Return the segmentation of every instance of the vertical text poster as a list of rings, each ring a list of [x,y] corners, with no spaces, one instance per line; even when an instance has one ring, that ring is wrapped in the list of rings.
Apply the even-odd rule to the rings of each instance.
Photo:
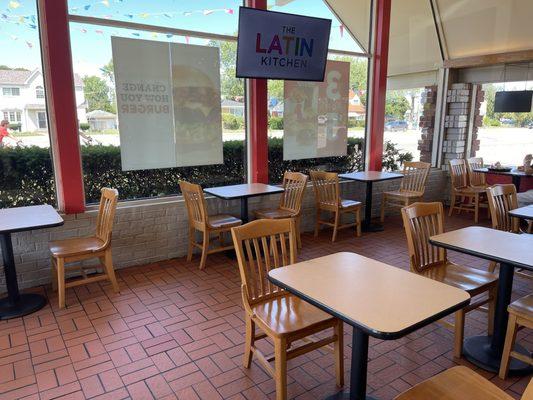
[[[333,61],[328,61],[323,82],[313,82],[285,81],[284,90],[284,160],[288,160],[335,156],[343,156],[347,154],[347,135],[349,92],[349,73],[350,66],[349,62]]]
[[[174,124],[172,114],[172,98],[169,47],[168,43],[113,37],[112,44],[120,138],[122,170],[132,170],[176,167],[176,160],[174,129]]]
[[[174,119],[175,123],[177,165],[182,166],[205,165],[223,163],[220,80],[219,55],[219,49],[215,47],[180,44],[172,44],[171,49],[171,59]]]

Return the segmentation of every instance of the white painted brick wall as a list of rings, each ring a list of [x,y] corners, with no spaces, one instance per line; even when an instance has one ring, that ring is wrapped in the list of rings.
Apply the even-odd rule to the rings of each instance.
[[[187,248],[187,218],[184,203],[179,197],[149,201],[120,203],[117,210],[113,233],[113,256],[116,269],[134,265],[146,264],[161,260],[185,256]],[[97,211],[93,210],[80,214],[63,216],[65,224],[60,227],[12,234],[19,284],[21,288],[31,287],[50,283],[50,256],[48,250],[48,241],[93,234]],[[427,184],[425,199],[429,201],[445,200],[448,189],[448,178],[444,171],[433,169],[430,173]],[[314,229],[315,214],[313,187],[307,186],[302,208],[302,231],[310,231]],[[223,200],[215,198],[206,198],[210,214],[227,213],[238,216],[240,212],[240,202]],[[393,190],[399,186],[400,180],[395,180],[375,183],[373,193],[373,216],[379,215],[381,203],[381,193],[386,190]],[[359,200],[364,203],[365,195],[365,183],[346,181],[340,184],[343,197]],[[249,198],[249,207],[251,215],[256,209],[275,207],[279,200],[279,195]],[[4,275],[0,273],[0,292],[5,292]]]

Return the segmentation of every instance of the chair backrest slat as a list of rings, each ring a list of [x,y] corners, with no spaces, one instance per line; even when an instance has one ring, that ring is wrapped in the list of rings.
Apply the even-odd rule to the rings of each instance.
[[[310,174],[313,185],[317,207],[320,205],[324,206],[336,207],[340,201],[340,194],[338,174],[333,172],[315,171],[310,171]]]
[[[200,185],[194,184],[184,181],[180,181],[179,184],[186,205],[188,216],[189,224],[193,227],[203,228],[207,223],[208,218],[207,209],[204,196],[203,191]]]
[[[290,211],[296,215],[300,214],[302,201],[308,178],[308,176],[304,174],[296,172],[285,172],[283,182],[284,193],[281,195],[279,208],[285,210]]]
[[[473,171],[484,167],[483,158],[479,157],[472,157],[467,159],[468,172],[468,176],[469,180],[471,186],[482,186],[480,187],[486,186],[486,175],[483,173]]]
[[[446,253],[445,249],[434,246],[428,241],[431,236],[443,233],[443,207],[441,202],[423,203],[417,202],[409,206],[402,208],[402,216],[407,238],[411,269],[413,272],[420,273],[436,265],[446,262]]]
[[[467,173],[466,164],[464,159],[454,159],[449,161],[451,181],[452,185],[452,188],[462,188],[468,186],[468,180]]]
[[[260,219],[241,226],[232,228],[232,236],[237,255],[243,291],[243,298],[250,306],[262,300],[283,293],[282,289],[270,283],[268,279],[268,272],[273,269],[295,263],[296,259],[295,227],[293,218],[274,220]]]
[[[492,222],[492,227],[499,230],[517,233],[519,232],[519,219],[509,215],[508,211],[518,208],[516,188],[513,184],[504,184],[502,185],[497,185],[487,188],[487,194]]]
[[[400,191],[411,192],[415,192],[423,194],[425,190],[425,186],[431,165],[430,163],[420,162],[405,162],[404,164],[403,173],[404,177],[401,182]]]
[[[118,192],[116,189],[106,188],[102,188],[96,227],[96,236],[104,242],[104,247],[110,246],[111,241],[113,224],[118,200]]]

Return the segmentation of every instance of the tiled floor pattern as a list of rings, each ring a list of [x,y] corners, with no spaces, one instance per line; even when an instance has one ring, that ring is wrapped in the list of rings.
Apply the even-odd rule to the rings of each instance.
[[[271,399],[275,397],[275,383],[256,362],[248,371],[241,366],[244,325],[238,272],[234,261],[222,255],[209,256],[205,271],[197,270],[198,257],[188,264],[183,258],[118,271],[121,294],[113,294],[108,284],[97,284],[68,290],[67,300],[68,308],[59,311],[56,296],[49,287],[34,289],[48,295],[51,303],[40,311],[22,319],[0,321],[0,399],[123,399]],[[458,363],[471,366],[467,361],[452,359],[452,332],[435,323],[395,342],[371,339],[368,380],[369,392],[378,399],[389,399],[418,382]],[[385,232],[366,234],[356,239],[351,231],[342,231],[336,245],[330,242],[330,231],[323,231],[317,240],[306,233],[300,259],[307,259],[338,251],[352,251],[403,268],[408,268],[405,237],[399,218],[394,217],[387,219]],[[322,399],[335,391],[333,355],[325,351],[316,351],[289,362],[289,394],[292,399]],[[480,372],[517,399],[523,391],[528,378],[512,378],[502,381],[492,374]],[[466,336],[483,332],[486,326],[486,314],[474,312],[467,316]],[[480,268],[486,268],[487,262],[458,254],[450,254],[451,260]],[[447,228],[451,229],[472,224],[471,216],[447,218]],[[515,282],[515,297],[531,292],[531,282],[518,277]],[[346,374],[348,383],[351,329],[345,325],[345,340]],[[521,333],[518,340],[531,348],[533,336]]]

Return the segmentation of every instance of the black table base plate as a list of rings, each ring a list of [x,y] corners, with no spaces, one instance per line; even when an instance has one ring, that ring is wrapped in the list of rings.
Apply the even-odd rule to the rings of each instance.
[[[10,319],[23,316],[29,314],[38,310],[42,308],[46,305],[47,301],[45,297],[41,295],[37,294],[33,294],[20,294],[19,300],[15,304],[11,304],[8,298],[0,299],[0,320]]]
[[[351,393],[342,391],[340,392],[339,392],[326,398],[326,400],[350,400],[350,394]],[[378,400],[375,398],[367,395],[365,399],[368,400]]]
[[[383,225],[373,223],[367,224],[363,223],[361,227],[363,232],[380,232],[384,230],[384,229]]]
[[[491,337],[485,336],[476,336],[465,339],[463,349],[463,353],[465,358],[472,363],[477,366],[491,372],[497,372],[499,371],[501,359],[495,355],[490,346],[491,341]],[[511,358],[509,371],[509,375],[528,375],[533,373],[533,366],[530,365],[513,358]],[[519,345],[515,344],[514,350],[529,357],[532,355],[526,349]]]

